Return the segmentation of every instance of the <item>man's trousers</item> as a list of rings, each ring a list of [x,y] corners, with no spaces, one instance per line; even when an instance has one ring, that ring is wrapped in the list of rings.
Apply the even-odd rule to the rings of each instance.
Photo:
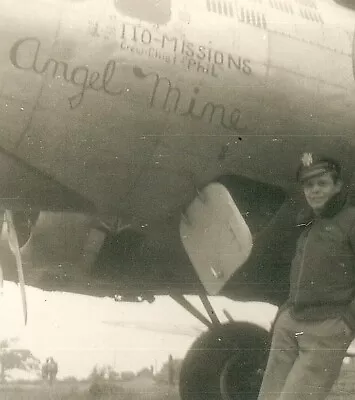
[[[355,335],[341,317],[329,319],[322,321],[297,321],[290,315],[290,311],[286,308],[278,317],[275,323],[273,337],[268,362],[258,400],[322,400],[326,398],[338,376],[342,365],[343,359],[349,346]]]

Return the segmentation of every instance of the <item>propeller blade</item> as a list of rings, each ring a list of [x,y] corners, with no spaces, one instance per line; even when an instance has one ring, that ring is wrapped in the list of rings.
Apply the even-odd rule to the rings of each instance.
[[[4,278],[2,266],[0,264],[0,295],[4,294],[3,293],[4,279]]]
[[[5,217],[7,225],[8,233],[8,239],[10,248],[14,255],[16,260],[16,264],[18,275],[21,295],[25,326],[27,323],[27,300],[26,296],[24,275],[19,243],[13,218],[13,212],[10,210],[5,210]]]

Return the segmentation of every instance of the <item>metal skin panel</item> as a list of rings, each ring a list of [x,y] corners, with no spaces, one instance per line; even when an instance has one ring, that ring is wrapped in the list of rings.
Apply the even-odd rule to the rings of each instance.
[[[77,264],[80,251],[68,263],[73,278],[53,279],[64,270],[44,263],[48,279],[42,288],[70,289],[81,293],[107,295],[139,285],[153,292],[158,289],[196,292],[201,289],[179,240],[179,218],[182,210],[194,199],[196,191],[226,175],[239,176],[280,188],[291,195],[295,188],[294,172],[304,151],[325,153],[343,161],[346,174],[350,177],[355,167],[354,147],[355,99],[354,12],[330,0],[243,0],[235,1],[213,0],[147,0],[143,2],[128,0],[0,0],[0,167],[0,208],[85,214],[84,221],[103,221],[116,228],[129,227],[133,236],[128,250],[120,235],[105,243],[112,266],[95,266],[93,275],[90,267]],[[270,267],[261,269],[268,251],[260,242],[261,252],[254,249],[245,264],[246,290],[252,299],[261,277],[269,284]],[[55,239],[58,221],[53,221],[50,230],[40,224],[31,241],[48,231]],[[272,281],[267,292],[260,289],[258,297],[269,301],[275,289]],[[43,254],[51,254],[52,241],[44,241],[40,247]],[[36,276],[35,268],[25,270],[26,283]],[[65,247],[59,240],[57,249],[59,255],[65,254]],[[68,230],[66,238],[70,242],[75,233]],[[260,218],[256,210],[250,218]],[[89,275],[81,280],[82,270]],[[277,271],[278,263],[269,262]],[[85,234],[91,231],[85,222]],[[250,209],[255,205],[251,196]]]
[[[286,186],[298,158],[295,153],[311,146],[318,147],[318,137],[327,138],[325,146],[340,154],[343,148],[330,145],[331,136],[338,135],[343,143],[352,145],[354,93],[352,52],[353,14],[330,1],[314,3],[323,23],[312,19],[311,8],[306,13],[297,1],[290,2],[291,8],[265,2],[241,2],[224,12],[224,5],[200,0],[195,2],[163,0],[154,24],[150,8],[154,2],[148,2],[145,9],[126,1],[73,1],[39,0],[32,2],[2,0],[2,13],[0,57],[0,98],[1,102],[0,145],[94,203],[100,213],[108,213],[139,220],[160,220],[188,201],[185,194],[193,185],[200,186],[227,172],[240,172],[256,179]],[[260,145],[253,158],[255,171],[247,167],[248,159],[254,151],[253,138],[262,136],[268,141],[283,138],[285,150],[280,153],[276,145],[269,157],[283,167],[283,176],[265,175],[266,168],[272,164]],[[231,169],[226,156],[223,160],[217,158],[225,145],[239,137],[243,138],[238,158]],[[186,163],[174,163],[187,149],[189,156]],[[209,154],[209,168],[199,168],[205,159],[205,154]],[[179,175],[179,192],[170,182]],[[164,205],[157,208],[154,196],[156,192]],[[305,140],[294,143],[294,135],[307,136]],[[149,195],[144,202],[136,201],[148,191]],[[294,27],[293,32],[284,31],[286,23]],[[147,175],[150,182],[148,190],[145,184]],[[286,22],[280,23],[283,13]]]

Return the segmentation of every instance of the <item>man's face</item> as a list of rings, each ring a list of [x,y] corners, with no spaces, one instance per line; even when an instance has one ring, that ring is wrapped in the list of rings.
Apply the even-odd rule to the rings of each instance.
[[[314,177],[307,180],[303,183],[303,188],[306,200],[312,209],[317,212],[321,211],[325,205],[335,194],[339,193],[342,187],[342,183],[339,179],[335,184],[331,173],[327,172],[319,176]]]

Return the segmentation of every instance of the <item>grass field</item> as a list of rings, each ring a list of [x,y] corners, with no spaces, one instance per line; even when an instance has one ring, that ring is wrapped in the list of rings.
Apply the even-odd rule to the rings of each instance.
[[[156,384],[150,380],[136,380],[125,383],[118,383],[114,385],[110,385],[107,390],[95,395],[89,391],[90,384],[82,382],[74,383],[57,382],[51,387],[44,384],[21,384],[11,383],[0,386],[0,400],[100,400],[180,400],[177,387],[170,388],[166,385]],[[338,381],[334,387],[328,400],[353,400],[355,397],[355,359],[353,359],[349,365],[344,365]]]
[[[179,400],[178,387],[171,388],[166,385],[143,385],[139,382],[130,382],[130,385],[120,384],[114,389],[110,386],[111,389],[95,395],[89,392],[89,383],[66,383],[56,382],[53,386],[34,384],[8,384],[0,386],[0,399],[3,400],[90,400],[164,400],[168,399],[175,400]]]

